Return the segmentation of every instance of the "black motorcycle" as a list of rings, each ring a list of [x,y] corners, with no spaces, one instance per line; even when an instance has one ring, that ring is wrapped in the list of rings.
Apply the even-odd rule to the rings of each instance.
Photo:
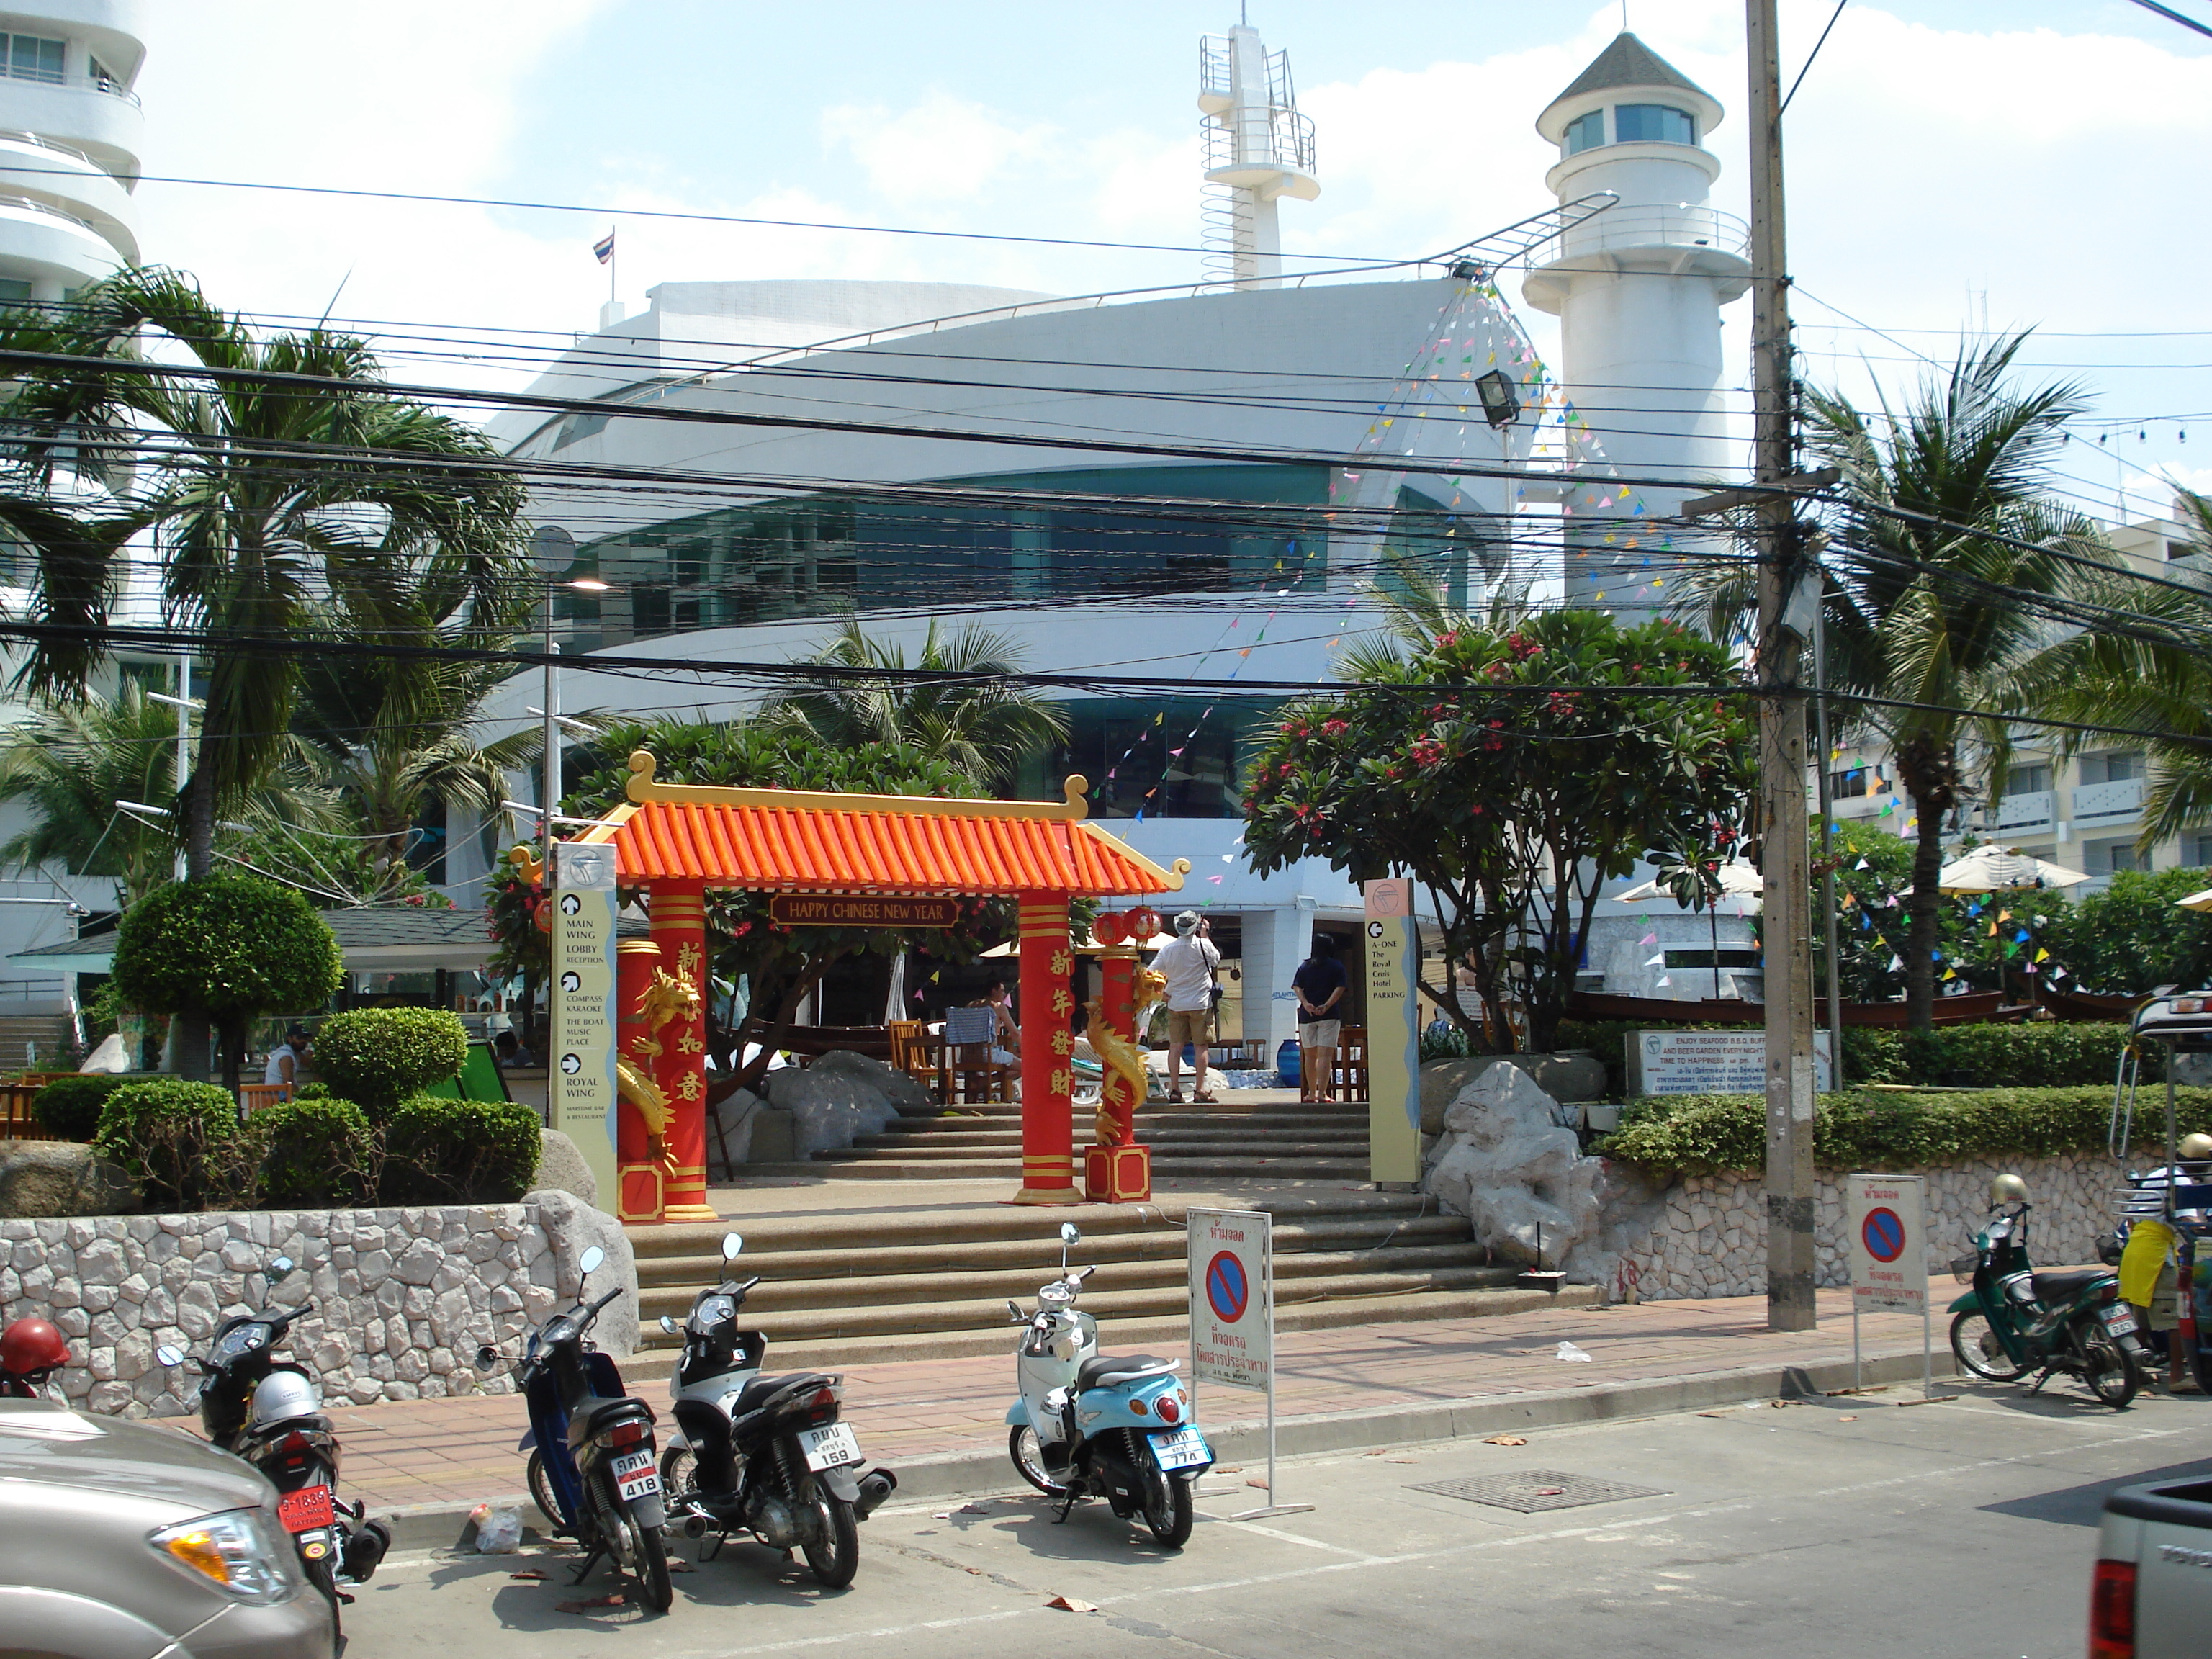
[[[556,1534],[575,1538],[586,1553],[572,1582],[580,1583],[604,1555],[633,1574],[655,1612],[667,1612],[673,1597],[663,1534],[667,1517],[655,1465],[654,1414],[647,1401],[627,1395],[616,1362],[589,1342],[585,1334],[597,1316],[625,1287],[618,1285],[595,1301],[585,1303],[581,1287],[574,1307],[554,1315],[530,1335],[515,1374],[532,1422],[518,1449],[528,1450],[527,1479],[532,1498]],[[579,1260],[585,1284],[606,1257],[593,1245]],[[475,1356],[479,1368],[491,1370],[504,1357],[487,1344]]]
[[[343,1589],[370,1578],[391,1544],[389,1528],[337,1496],[342,1448],[322,1405],[319,1387],[305,1366],[276,1352],[295,1322],[313,1310],[312,1299],[285,1308],[269,1303],[276,1286],[296,1269],[289,1258],[279,1256],[260,1271],[262,1309],[228,1318],[214,1334],[207,1356],[195,1361],[203,1376],[198,1390],[202,1425],[211,1443],[254,1465],[280,1492],[278,1518],[295,1542],[307,1577],[331,1601],[335,1622],[339,1607],[354,1600]],[[155,1355],[161,1365],[173,1369],[187,1358],[181,1350],[165,1345]]]
[[[864,1460],[853,1429],[840,1421],[842,1380],[825,1373],[759,1376],[768,1342],[761,1332],[738,1328],[738,1310],[758,1278],[737,1282],[732,1275],[698,1295],[683,1327],[664,1315],[661,1328],[685,1339],[671,1387],[678,1430],[662,1458],[661,1474],[672,1515],[695,1539],[714,1529],[717,1545],[733,1534],[749,1534],[775,1550],[801,1549],[818,1581],[832,1589],[848,1585],[858,1570],[858,1525],[896,1489],[896,1478],[886,1468],[856,1474]],[[743,1241],[733,1232],[721,1244],[725,1264],[735,1261]]]

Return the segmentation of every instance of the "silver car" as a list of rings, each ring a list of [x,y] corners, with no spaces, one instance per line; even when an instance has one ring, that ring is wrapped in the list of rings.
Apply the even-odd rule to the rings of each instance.
[[[303,1578],[291,1542],[276,1520],[276,1490],[251,1466],[173,1431],[127,1420],[86,1414],[46,1401],[0,1400],[0,1652],[83,1659],[331,1659],[336,1644],[331,1606]]]

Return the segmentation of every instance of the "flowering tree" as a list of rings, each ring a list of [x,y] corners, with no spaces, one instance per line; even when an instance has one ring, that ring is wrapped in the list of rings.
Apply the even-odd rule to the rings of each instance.
[[[1406,873],[1425,889],[1443,925],[1445,962],[1470,970],[1480,1006],[1466,1006],[1454,971],[1422,988],[1470,1036],[1495,1048],[1549,1048],[1564,1012],[1604,878],[1628,874],[1648,852],[1680,865],[1714,866],[1735,848],[1743,799],[1755,783],[1753,729],[1745,702],[1708,689],[1737,684],[1729,652],[1666,621],[1625,629],[1600,612],[1573,608],[1484,622],[1465,617],[1400,647],[1365,647],[1346,659],[1351,689],[1292,707],[1254,765],[1245,800],[1247,857],[1264,875],[1304,856],[1321,856],[1358,881]]]

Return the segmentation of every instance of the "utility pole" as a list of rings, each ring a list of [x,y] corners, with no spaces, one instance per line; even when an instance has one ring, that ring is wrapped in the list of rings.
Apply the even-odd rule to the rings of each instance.
[[[1795,502],[1785,489],[1793,474],[1791,340],[1788,310],[1776,0],[1747,0],[1749,91],[1755,483],[1766,488],[1758,503],[1758,714],[1761,807],[1766,1126],[1765,1198],[1770,1328],[1806,1330],[1816,1325],[1814,1144],[1815,1088],[1806,775],[1806,718],[1798,668],[1811,622],[1798,600],[1802,570]]]

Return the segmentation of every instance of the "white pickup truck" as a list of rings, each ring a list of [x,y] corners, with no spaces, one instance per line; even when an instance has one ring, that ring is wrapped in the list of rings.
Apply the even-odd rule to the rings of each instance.
[[[2122,1487],[2106,1497],[2092,1588],[2087,1652],[2090,1659],[2194,1659],[2212,1650],[2212,1479],[2198,1478]]]

